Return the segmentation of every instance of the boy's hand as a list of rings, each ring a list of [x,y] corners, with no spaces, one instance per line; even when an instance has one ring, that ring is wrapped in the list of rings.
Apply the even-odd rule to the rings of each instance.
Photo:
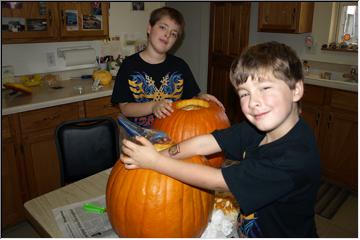
[[[153,114],[158,118],[164,118],[171,115],[172,112],[174,111],[172,107],[172,101],[167,99],[164,99],[158,102],[155,102],[155,103],[152,110]]]
[[[213,95],[204,93],[204,94],[199,95],[198,97],[205,100],[209,101],[213,101],[214,102],[219,106],[225,111],[225,108],[221,102],[214,96]]]
[[[140,136],[135,138],[140,144],[140,145],[131,141],[124,139],[122,142],[122,152],[120,156],[121,161],[125,164],[125,168],[129,169],[146,168],[151,168],[161,156],[155,149],[151,142],[145,138]]]

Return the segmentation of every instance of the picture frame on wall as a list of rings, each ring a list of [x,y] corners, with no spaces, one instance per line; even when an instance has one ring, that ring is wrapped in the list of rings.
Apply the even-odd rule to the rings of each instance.
[[[132,10],[135,11],[144,11],[144,2],[132,2]]]

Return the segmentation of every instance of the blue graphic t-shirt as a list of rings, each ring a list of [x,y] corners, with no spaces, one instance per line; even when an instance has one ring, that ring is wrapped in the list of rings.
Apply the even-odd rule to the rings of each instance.
[[[117,75],[112,96],[111,102],[115,104],[127,102],[131,102],[142,103],[154,101],[159,101],[163,99],[168,99],[174,101],[181,99],[188,99],[197,95],[200,91],[191,71],[187,64],[181,59],[175,56],[168,54],[164,62],[157,64],[150,64],[146,62],[140,57],[139,52],[126,58],[122,64]],[[150,128],[154,120],[154,114],[149,114],[151,115],[133,118],[129,118],[130,120],[143,127]]]

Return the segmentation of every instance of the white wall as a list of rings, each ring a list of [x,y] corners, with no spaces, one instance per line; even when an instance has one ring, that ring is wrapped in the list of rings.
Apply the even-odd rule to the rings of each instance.
[[[199,86],[203,93],[207,91],[208,54],[209,38],[210,10],[210,4],[207,2],[198,3],[194,2],[167,2],[166,6],[172,7],[178,10],[183,14],[185,21],[185,32],[183,40],[174,53],[177,56],[182,58],[188,63]]]
[[[101,46],[104,41],[95,41],[63,42],[41,43],[13,44],[2,44],[2,66],[11,65],[15,68],[15,75],[20,75],[51,72],[60,71],[66,71],[65,63],[63,59],[56,56],[57,48],[62,47],[84,46],[89,45],[95,49],[97,55],[99,55]],[[110,4],[109,29],[110,37],[118,35],[122,37],[127,33],[138,33],[139,36],[146,39],[146,29],[150,14],[152,10],[165,5],[163,2],[145,2],[145,11],[132,11],[130,2],[111,2]],[[46,53],[51,52],[55,53],[56,59],[56,67],[49,67],[46,61]],[[92,68],[87,71],[92,71]],[[85,70],[80,71],[84,72]]]

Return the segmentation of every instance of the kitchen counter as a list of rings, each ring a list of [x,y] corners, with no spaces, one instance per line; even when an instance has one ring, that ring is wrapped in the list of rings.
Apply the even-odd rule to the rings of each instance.
[[[357,82],[353,82],[340,80],[332,80],[322,79],[320,78],[316,75],[308,75],[310,76],[305,76],[304,83],[307,84],[315,85],[320,86],[332,88],[349,91],[354,92],[358,92],[358,84]]]
[[[53,89],[48,86],[44,81],[41,86],[32,87],[33,91],[31,95],[27,95],[18,93],[10,96],[10,90],[2,90],[2,115],[6,115],[33,110],[65,104],[86,100],[98,98],[111,95],[113,90],[114,82],[116,81],[112,80],[110,85],[103,87],[96,91],[93,91],[91,88],[93,81],[92,79],[73,79],[69,80],[60,81],[60,85],[64,87],[60,89]],[[73,88],[76,86],[82,86],[83,88],[81,95],[78,90]]]
[[[10,91],[8,90],[2,90],[2,115],[6,115],[33,110],[59,105],[92,99],[111,95],[115,81],[113,80],[110,85],[103,87],[95,92],[91,88],[93,80],[91,79],[86,80],[82,79],[73,79],[61,81],[61,85],[64,88],[58,89],[49,88],[45,82],[41,86],[33,87],[33,93],[30,95],[17,94],[13,95],[9,95]],[[349,91],[356,92],[358,91],[358,85],[357,83],[341,81],[321,79],[314,76],[306,76],[304,82],[307,84],[315,85],[333,88]],[[75,86],[82,86],[83,88],[82,94],[79,94],[79,91],[74,89]]]

